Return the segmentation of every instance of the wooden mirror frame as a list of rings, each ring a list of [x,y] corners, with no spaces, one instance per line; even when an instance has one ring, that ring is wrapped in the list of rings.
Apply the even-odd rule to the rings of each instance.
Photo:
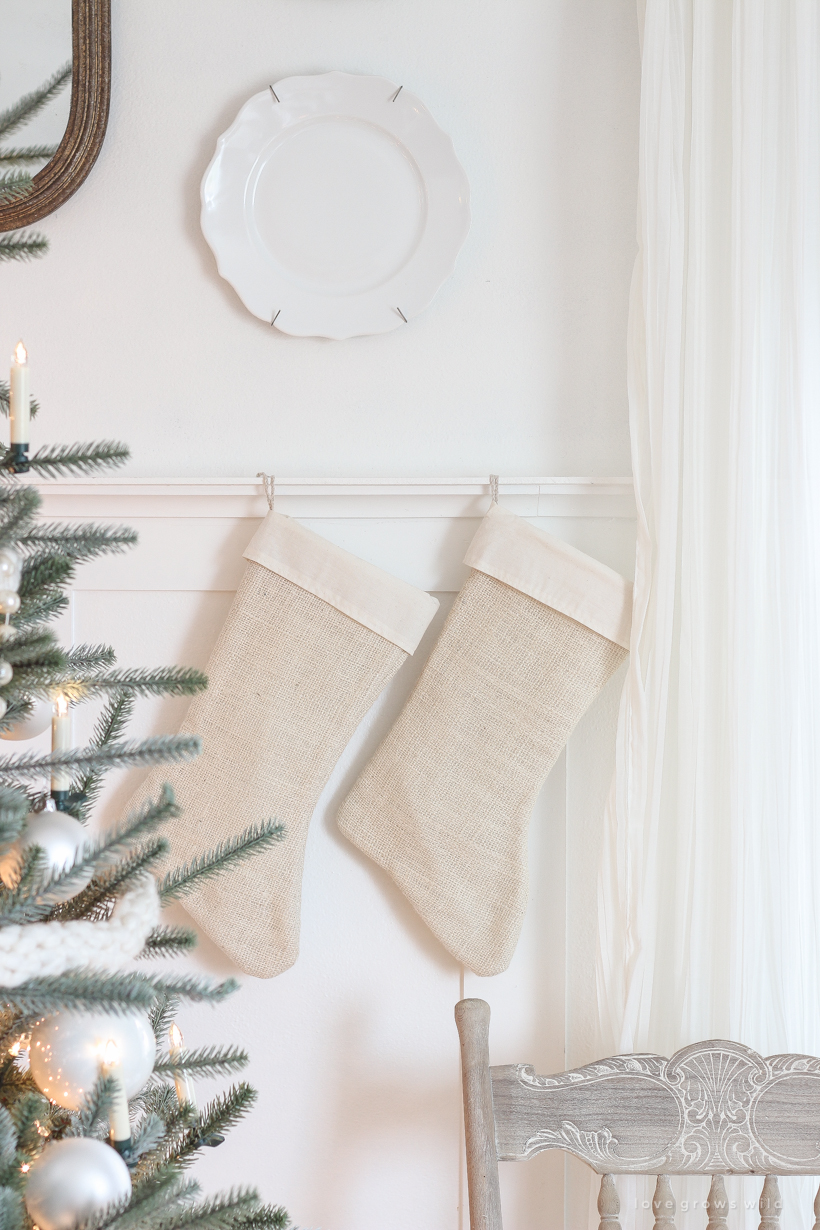
[[[33,191],[23,199],[0,206],[0,232],[12,231],[29,225],[47,216],[68,200],[86,179],[101,149],[108,121],[111,81],[111,31],[110,0],[72,0],[72,76],[70,112],[66,130],[53,157],[33,178]]]

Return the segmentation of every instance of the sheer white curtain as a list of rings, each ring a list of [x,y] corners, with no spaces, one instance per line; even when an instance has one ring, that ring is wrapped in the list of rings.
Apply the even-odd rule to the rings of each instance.
[[[605,829],[599,899],[600,954],[598,976],[601,1049],[670,1051],[697,1039],[725,1035],[768,1053],[786,1049],[820,1053],[820,8],[819,0],[646,0],[643,24],[638,239],[630,314],[630,414],[639,526],[632,655],[620,716],[615,787]]]

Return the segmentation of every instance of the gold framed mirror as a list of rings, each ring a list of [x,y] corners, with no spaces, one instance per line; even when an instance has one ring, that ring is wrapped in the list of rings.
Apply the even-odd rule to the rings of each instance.
[[[111,37],[110,0],[71,0],[72,61],[70,110],[65,130],[53,156],[33,177],[31,191],[22,198],[0,203],[0,232],[13,231],[36,222],[54,211],[74,194],[88,175],[101,149],[108,120],[111,78]]]

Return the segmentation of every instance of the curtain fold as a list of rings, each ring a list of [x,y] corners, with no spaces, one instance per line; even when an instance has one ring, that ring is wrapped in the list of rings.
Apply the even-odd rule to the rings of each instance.
[[[630,666],[619,718],[616,777],[606,819],[599,879],[599,1043],[601,1051],[672,1050],[698,1039],[725,1035],[763,1051],[820,1051],[820,498],[820,6],[816,0],[646,0],[643,19],[638,242],[629,323],[629,403],[638,521],[635,597]],[[799,1221],[809,1224],[810,1200]]]

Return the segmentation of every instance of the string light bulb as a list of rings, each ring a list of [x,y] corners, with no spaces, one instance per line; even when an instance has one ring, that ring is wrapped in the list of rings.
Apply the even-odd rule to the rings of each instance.
[[[112,1101],[109,1113],[110,1135],[111,1143],[119,1153],[127,1156],[131,1149],[131,1131],[128,1104],[121,1064],[120,1049],[115,1038],[109,1038],[101,1045],[102,1053],[102,1075],[113,1081]]]
[[[53,697],[52,736],[52,754],[71,750],[71,721],[68,696],[58,691]],[[51,794],[58,810],[64,810],[71,782],[71,774],[69,768],[61,767],[52,770],[51,781]]]
[[[193,1111],[198,1110],[192,1081],[187,1073],[179,1071],[175,1074],[174,1079],[178,1102],[182,1105],[187,1104]],[[170,1055],[172,1060],[177,1060],[183,1050],[183,1036],[175,1021],[169,1026]]]
[[[17,474],[29,471],[28,455],[30,424],[30,402],[28,353],[21,339],[15,347],[12,357],[9,386],[10,437],[12,470]]]

